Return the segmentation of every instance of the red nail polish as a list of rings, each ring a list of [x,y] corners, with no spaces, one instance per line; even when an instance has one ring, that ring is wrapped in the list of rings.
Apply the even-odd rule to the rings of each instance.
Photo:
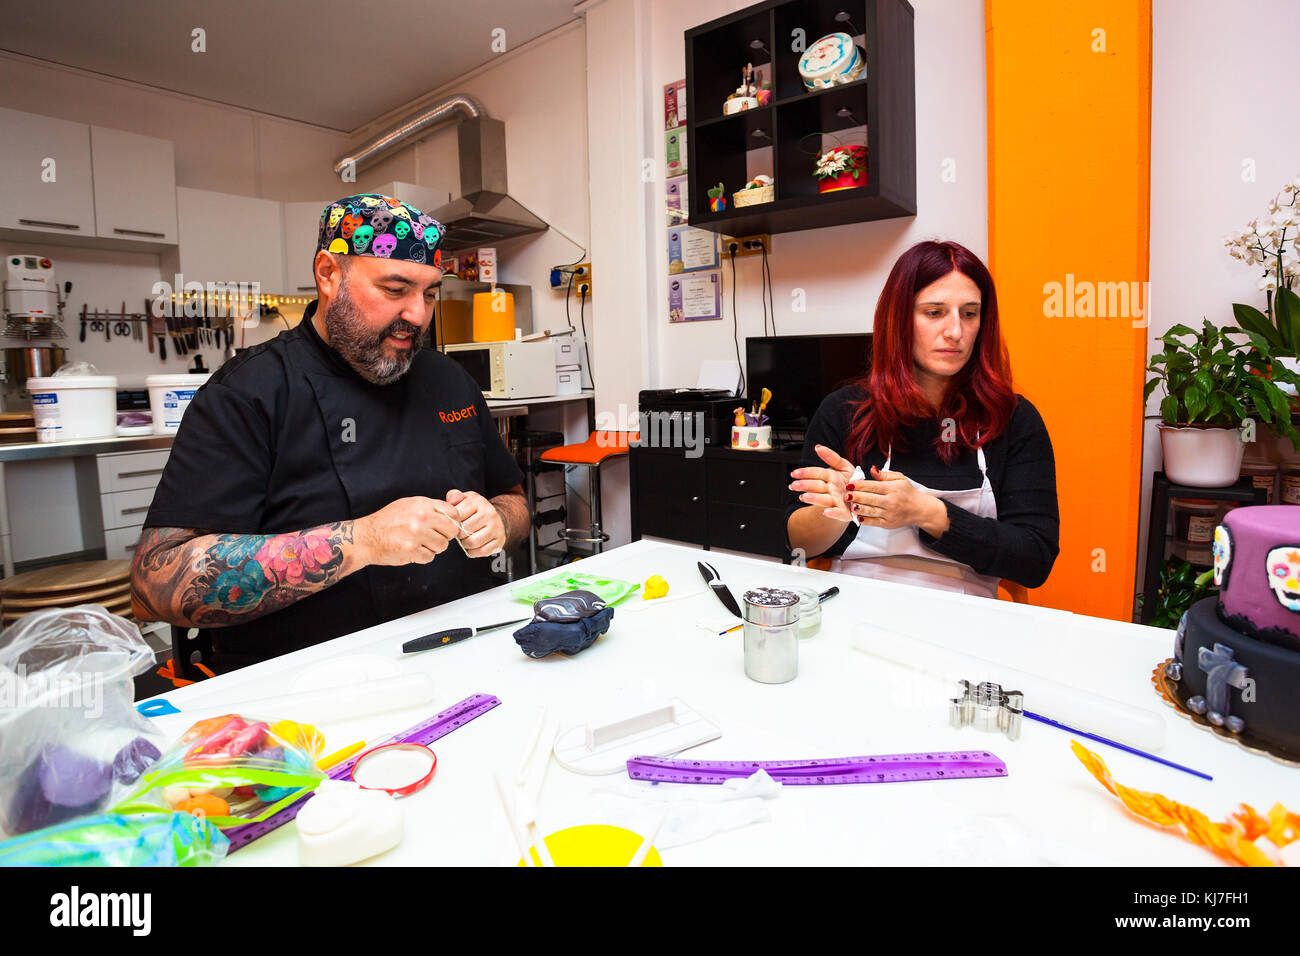
[[[853,491],[855,487],[854,484],[850,483],[846,485],[846,490],[849,491]]]

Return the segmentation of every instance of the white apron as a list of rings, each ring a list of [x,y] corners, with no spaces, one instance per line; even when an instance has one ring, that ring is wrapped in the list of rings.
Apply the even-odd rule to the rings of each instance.
[[[832,560],[832,570],[893,582],[918,585],[954,592],[996,598],[1000,578],[977,574],[970,566],[945,557],[922,546],[915,525],[891,530],[869,525],[859,525],[857,534],[841,557]],[[982,476],[980,488],[952,491],[933,490],[907,478],[918,491],[952,503],[980,517],[997,518],[996,502],[987,473],[984,451],[981,446],[977,451],[977,460]],[[865,480],[866,476],[859,465],[849,482]],[[892,461],[892,447],[882,470],[889,471]]]

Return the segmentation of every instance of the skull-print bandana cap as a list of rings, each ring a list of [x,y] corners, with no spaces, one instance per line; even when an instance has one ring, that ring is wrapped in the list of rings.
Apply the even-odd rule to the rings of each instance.
[[[444,237],[443,225],[430,216],[396,198],[379,194],[360,194],[337,200],[325,208],[320,219],[317,249],[339,254],[360,255],[403,260],[441,267],[441,247]]]

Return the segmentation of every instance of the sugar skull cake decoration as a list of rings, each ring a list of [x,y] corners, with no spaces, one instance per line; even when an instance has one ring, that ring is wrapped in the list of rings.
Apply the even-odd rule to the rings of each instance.
[[[1270,550],[1266,557],[1269,585],[1278,601],[1283,607],[1293,612],[1300,612],[1300,546],[1285,546]]]
[[[1215,586],[1221,588],[1227,585],[1230,570],[1232,555],[1232,545],[1230,529],[1226,525],[1220,524],[1215,528],[1212,552],[1213,556],[1213,579]]]

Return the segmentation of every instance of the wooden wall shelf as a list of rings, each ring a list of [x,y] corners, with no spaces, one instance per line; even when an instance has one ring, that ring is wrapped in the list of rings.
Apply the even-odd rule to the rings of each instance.
[[[916,214],[914,12],[907,0],[769,0],[686,31],[687,169],[691,226],[732,235],[787,232]],[[832,32],[849,32],[866,53],[866,77],[824,90],[805,91],[797,66],[800,53],[792,48],[801,37],[803,48]],[[843,134],[845,144],[867,144],[867,186],[821,194],[813,170],[821,140],[817,134]],[[723,116],[722,104],[738,85],[745,62],[768,69],[772,100],[756,109]],[[760,172],[775,177],[775,199],[767,203],[736,208],[731,195]],[[707,190],[723,182],[728,208],[711,212]],[[835,19],[839,13],[848,14],[849,25]]]

